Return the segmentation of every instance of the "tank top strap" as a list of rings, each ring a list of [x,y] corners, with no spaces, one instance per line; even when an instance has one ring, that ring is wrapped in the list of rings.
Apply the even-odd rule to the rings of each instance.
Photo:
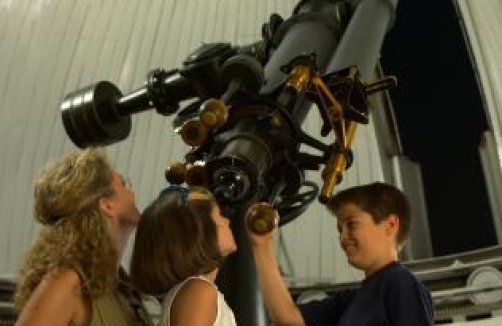
[[[216,284],[203,275],[195,275],[197,276],[192,276],[187,278],[183,283],[184,284],[190,280],[193,279],[199,279],[204,281],[210,284],[217,290],[218,290],[218,288]]]
[[[202,275],[194,275],[196,276],[191,276],[174,286],[165,294],[161,301],[162,305],[162,314],[159,325],[165,325],[170,326],[170,311],[173,303],[178,293],[182,287],[186,285],[189,281],[198,279],[206,282],[212,285],[215,289],[216,293],[219,293],[216,285],[210,280]]]
[[[141,293],[134,287],[129,277],[124,269],[120,266],[119,273],[119,280],[117,290],[122,296],[134,312],[136,319],[144,325],[150,326],[153,325],[148,312],[143,302],[143,297]]]
[[[235,318],[233,312],[224,299],[224,295],[220,292],[216,284],[204,276],[202,275],[192,277],[203,280],[213,285],[215,289],[217,296],[217,314],[216,319],[213,325],[216,326],[236,326]]]
[[[235,318],[233,312],[226,302],[223,295],[219,290],[216,284],[212,281],[203,275],[196,275],[198,276],[193,276],[186,279],[182,284],[185,284],[191,279],[199,279],[211,284],[214,288],[216,292],[217,296],[217,314],[216,319],[213,326],[236,326]],[[178,289],[182,287],[184,285],[181,285]]]
[[[71,266],[70,269],[74,270],[77,274],[81,283],[83,293],[84,292],[89,293],[89,284],[87,280],[87,278],[85,274],[81,268],[77,266]]]

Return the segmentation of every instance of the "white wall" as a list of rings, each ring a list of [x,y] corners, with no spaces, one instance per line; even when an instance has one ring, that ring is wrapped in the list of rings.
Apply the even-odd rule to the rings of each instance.
[[[32,217],[31,185],[37,171],[62,153],[74,147],[66,135],[60,117],[59,104],[66,93],[101,80],[112,81],[125,93],[141,86],[148,71],[157,67],[171,68],[178,67],[186,56],[203,42],[224,41],[236,44],[245,44],[259,39],[261,26],[274,11],[288,18],[296,1],[286,0],[251,1],[247,0],[89,0],[85,1],[65,0],[0,0],[0,210],[0,274],[13,275],[25,250],[35,236],[37,229]],[[133,132],[127,140],[107,148],[117,169],[130,177],[136,190],[139,208],[143,208],[162,186],[164,169],[174,158],[181,158],[186,148],[179,137],[171,131],[170,120],[150,111],[133,117]],[[301,217],[283,228],[287,251],[293,258],[293,269],[295,277],[349,280],[360,277],[347,264],[337,245],[334,220],[316,203]],[[355,142],[355,164],[348,172],[340,189],[350,185],[382,179],[381,159],[377,146],[374,128],[371,123],[358,129]],[[314,136],[318,137],[319,119],[314,113],[306,122]],[[311,173],[316,179],[320,173]]]
[[[502,27],[502,0],[485,0],[481,1],[471,0],[455,0],[464,28],[465,37],[470,46],[471,56],[476,68],[476,74],[485,105],[490,132],[486,134],[480,144],[480,150],[487,183],[498,243],[502,245],[502,209],[500,203],[501,194],[495,191],[501,188],[497,183],[502,177],[502,55],[502,40],[500,36],[500,31]],[[486,144],[487,138],[494,139],[493,143]],[[494,155],[489,155],[488,151],[492,151]]]

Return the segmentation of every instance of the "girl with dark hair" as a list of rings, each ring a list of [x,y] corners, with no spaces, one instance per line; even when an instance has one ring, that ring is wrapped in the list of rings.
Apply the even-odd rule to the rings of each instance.
[[[161,298],[163,307],[160,325],[207,325],[230,326],[235,325],[234,316],[214,282],[223,259],[237,249],[229,224],[229,220],[221,215],[220,208],[211,193],[202,188],[187,189],[179,186],[168,186],[144,211],[137,230],[131,262],[130,274],[133,282],[142,292]]]

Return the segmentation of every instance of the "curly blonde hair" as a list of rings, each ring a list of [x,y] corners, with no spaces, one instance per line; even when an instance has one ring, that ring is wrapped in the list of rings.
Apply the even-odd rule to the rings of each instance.
[[[78,272],[82,280],[84,293],[95,299],[111,289],[115,285],[118,253],[109,234],[105,218],[98,205],[99,198],[113,195],[112,178],[112,171],[104,150],[97,148],[90,148],[82,151],[73,151],[39,173],[34,185],[34,216],[44,227],[26,256],[18,275],[17,286],[14,299],[17,310],[21,310],[34,290],[46,275],[65,269],[72,269]]]

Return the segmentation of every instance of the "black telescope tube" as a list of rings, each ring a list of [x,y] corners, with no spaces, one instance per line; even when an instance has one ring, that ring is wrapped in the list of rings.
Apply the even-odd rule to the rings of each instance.
[[[309,0],[300,2],[292,16],[281,24],[274,36],[273,44],[278,44],[270,51],[271,55],[264,69],[265,81],[259,92],[260,96],[274,98],[286,79],[285,73],[280,68],[298,56],[307,53],[315,53],[317,67],[322,72],[326,69],[336,48],[341,33],[337,19],[338,1],[328,0]],[[252,253],[242,221],[230,223],[240,250],[230,256],[220,271],[217,282],[231,308],[233,309],[238,325],[249,326],[263,326],[268,325],[261,295],[258,288],[258,282]],[[252,153],[248,151],[241,153],[243,157],[252,159],[246,160],[260,165],[271,160],[268,156],[271,150],[259,151],[253,149]],[[306,109],[300,110],[301,114],[292,114],[295,124],[301,125],[307,113]],[[239,218],[245,215],[245,205],[236,205],[236,210],[231,218]],[[249,176],[249,180],[260,180],[260,176]],[[263,169],[255,169],[260,173],[264,173]],[[267,141],[266,148],[271,145]],[[310,104],[305,102],[305,107]]]
[[[118,100],[117,107],[117,111],[120,116],[126,116],[137,113],[145,111],[151,109],[153,106],[150,100],[150,98],[147,87],[143,87],[123,96]]]

